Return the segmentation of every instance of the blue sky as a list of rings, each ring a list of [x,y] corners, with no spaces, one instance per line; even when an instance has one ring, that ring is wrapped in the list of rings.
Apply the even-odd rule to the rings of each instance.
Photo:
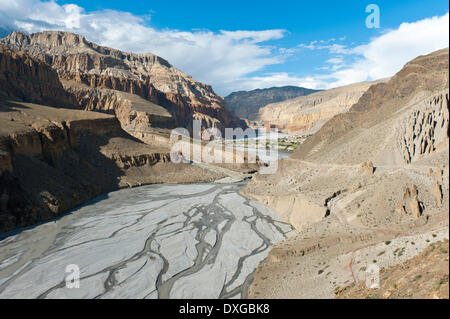
[[[448,46],[448,1],[439,0],[353,1],[242,1],[127,1],[67,0],[51,1],[29,0],[0,0],[0,29],[20,29],[30,32],[41,31],[47,29],[62,29],[82,34],[92,41],[124,50],[136,52],[151,52],[162,56],[175,66],[199,80],[211,84],[219,94],[226,95],[232,91],[284,85],[298,85],[316,88],[326,88],[393,75],[411,58]],[[380,9],[380,29],[370,29],[365,26],[366,14],[365,9],[369,3],[376,3]]]

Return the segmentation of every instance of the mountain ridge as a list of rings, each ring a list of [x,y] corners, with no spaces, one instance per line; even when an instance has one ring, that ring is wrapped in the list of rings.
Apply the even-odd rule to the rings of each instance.
[[[166,60],[151,53],[141,54],[130,53],[98,45],[77,34],[60,31],[47,31],[30,34],[15,31],[5,38],[1,39],[0,43],[13,49],[23,51],[46,62],[56,70],[61,80],[87,85],[91,88],[108,89],[134,94],[166,108],[172,115],[177,125],[191,129],[193,119],[201,120],[203,128],[215,126],[222,130],[226,127],[246,127],[246,124],[229,111],[223,98],[216,94],[210,86],[195,80],[174,67]],[[80,100],[88,92],[78,87]],[[102,110],[102,104],[91,105],[93,110]]]
[[[294,237],[272,247],[266,263],[259,266],[249,292],[250,298],[333,298],[335,293],[351,283],[365,280],[365,270],[374,264],[381,268],[400,264],[418,254],[433,241],[448,238],[449,165],[449,53],[448,47],[411,60],[388,81],[371,85],[347,112],[335,115],[316,132],[305,140],[288,159],[279,160],[277,172],[270,175],[256,174],[241,192],[262,203],[277,213],[282,220],[290,222],[298,231]]]
[[[210,181],[224,176],[186,163],[175,164],[171,161],[169,144],[165,141],[149,145],[129,135],[121,126],[120,117],[102,112],[92,112],[79,109],[76,97],[64,89],[55,70],[48,64],[21,51],[14,51],[0,44],[0,233],[46,220],[55,218],[67,211],[103,193],[117,189],[156,183],[182,183]],[[169,117],[163,110],[154,105],[154,116]],[[140,108],[147,108],[149,104],[139,99]],[[143,120],[141,115],[135,113],[137,121]],[[127,110],[125,104],[121,110]]]
[[[276,127],[280,130],[290,133],[311,134],[318,130],[327,120],[340,113],[344,113],[349,110],[352,105],[357,102],[362,95],[372,84],[385,81],[385,79],[368,82],[361,82],[339,87],[312,93],[305,96],[301,96],[275,103],[271,103],[259,109],[257,120],[268,126]]]
[[[231,93],[224,98],[228,105],[231,111],[241,118],[245,118],[251,120],[257,120],[259,109],[270,103],[279,102],[294,98],[299,96],[303,96],[320,91],[296,86],[283,86],[281,87],[274,87],[262,89],[257,89],[249,91],[239,91]]]

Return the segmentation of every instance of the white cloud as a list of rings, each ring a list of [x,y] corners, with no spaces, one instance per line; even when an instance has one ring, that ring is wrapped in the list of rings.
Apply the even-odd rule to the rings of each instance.
[[[327,60],[326,63],[330,64],[332,66],[326,66],[326,70],[327,69],[335,71],[345,67],[344,60],[343,56],[337,56]]]
[[[346,84],[357,81],[377,79],[393,75],[397,72],[409,61],[420,55],[424,55],[436,50],[444,48],[449,46],[449,15],[448,13],[443,16],[430,18],[411,23],[402,23],[397,30],[393,30],[373,39],[367,44],[358,46],[350,50],[362,58],[355,62],[350,68],[337,72],[333,75],[337,80],[334,85]]]
[[[333,43],[336,39],[312,41],[308,44],[299,44],[297,48],[312,50],[327,50],[329,54],[324,66],[315,69],[329,72],[325,74],[315,74],[305,77],[300,77],[286,73],[269,74],[262,77],[253,77],[243,81],[243,85],[255,88],[286,85],[295,85],[318,89],[327,89],[357,82],[374,80],[391,76],[397,72],[409,61],[417,57],[449,46],[449,13],[442,16],[424,19],[413,23],[403,23],[396,29],[386,31],[381,35],[372,39],[366,44],[351,48],[343,44]],[[353,61],[352,63],[344,63],[344,57]]]
[[[192,31],[184,31],[167,29],[159,30],[149,26],[149,17],[133,15],[129,13],[110,10],[87,12],[81,7],[73,4],[59,5],[56,1],[22,0],[0,0],[0,30],[20,29],[30,32],[49,30],[64,30],[82,34],[89,40],[100,44],[127,51],[138,52],[150,52],[162,56],[182,71],[191,75],[196,79],[212,85],[219,94],[226,94],[232,91],[288,85],[295,85],[313,88],[329,88],[361,81],[372,80],[393,75],[402,68],[405,63],[419,55],[426,54],[449,45],[449,15],[430,18],[411,23],[403,23],[397,29],[385,30],[383,34],[370,40],[364,45],[344,44],[345,36],[323,40],[319,40],[289,48],[277,48],[266,45],[266,41],[276,40],[284,37],[287,31],[279,29],[258,31],[225,31],[213,32],[208,30]],[[291,72],[261,73],[267,66],[284,63],[287,57],[303,54],[309,50],[321,50],[325,51],[323,64],[314,68],[322,73],[302,77]]]
[[[201,31],[158,30],[148,26],[147,19],[124,12],[109,10],[86,12],[83,8],[73,4],[59,5],[55,0],[44,2],[37,0],[0,0],[0,26],[23,30],[29,32],[37,32],[45,30],[61,30],[70,31],[81,34],[91,41],[107,46],[131,52],[151,52],[164,58],[181,70],[191,75],[198,80],[210,84],[221,93],[229,93],[228,85],[237,79],[243,79],[249,74],[260,70],[266,66],[283,62],[283,57],[288,55],[288,52],[282,52],[264,44],[266,41],[279,39],[284,36],[286,30],[241,31],[221,31],[217,32]]]
[[[330,38],[332,39],[324,40],[315,40],[310,42],[309,44],[301,43],[297,45],[297,48],[313,50],[322,50],[326,49],[327,50],[331,53],[339,53],[343,54],[348,53],[348,50],[346,45],[335,43],[337,40],[336,38]],[[339,41],[343,41],[347,38],[345,36],[339,38]]]

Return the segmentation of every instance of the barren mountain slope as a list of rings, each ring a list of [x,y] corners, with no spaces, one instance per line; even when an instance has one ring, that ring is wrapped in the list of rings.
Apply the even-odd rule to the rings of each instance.
[[[58,106],[75,107],[76,103],[75,98],[65,91],[59,80],[55,71],[48,67],[46,63],[24,53],[19,51],[13,51],[6,47],[0,44],[0,95],[5,97],[16,98],[38,103],[44,103],[49,105]]]
[[[449,264],[448,252],[449,248],[449,242],[447,238],[446,240],[432,244],[417,256],[400,265],[390,267],[383,269],[380,274],[380,289],[369,289],[362,283],[345,288],[337,292],[337,298],[348,298],[353,299],[357,298],[384,299],[404,299],[408,298],[421,299],[449,299],[449,278],[448,274]]]
[[[315,134],[306,141],[294,156],[294,158],[305,159],[316,159],[322,161],[331,161],[344,152],[348,152],[347,148],[340,147],[340,143],[347,143],[357,136],[371,128],[388,138],[388,132],[398,131],[408,116],[419,116],[410,112],[413,108],[420,109],[420,102],[424,105],[434,98],[438,96],[440,92],[447,90],[449,85],[448,81],[448,49],[443,49],[425,56],[421,56],[407,63],[404,68],[387,82],[373,85],[363,94],[356,104],[352,106],[349,112],[335,116]],[[366,142],[360,141],[362,145],[370,145],[370,153],[353,151],[342,159],[352,163],[370,159],[374,156],[373,152],[380,151],[380,147],[375,147],[373,136],[367,136]],[[388,122],[392,128],[387,132],[377,126]],[[382,146],[382,140],[377,141]],[[439,123],[441,127],[444,123]],[[356,156],[359,152],[361,156]],[[320,158],[316,155],[320,154]]]
[[[318,130],[326,121],[335,115],[348,111],[349,109],[374,82],[362,82],[338,88],[322,91],[305,96],[303,96],[277,103],[269,104],[259,110],[259,115],[255,118],[267,125],[272,125],[286,132],[293,133],[311,134]]]
[[[207,181],[223,176],[191,165],[170,163],[169,147],[152,147],[132,137],[122,130],[118,121],[113,115],[78,110],[76,104],[70,104],[77,100],[63,89],[56,74],[47,64],[21,52],[17,53],[0,46],[0,232],[52,218],[104,192],[119,188],[151,183],[170,182],[168,183]],[[35,102],[52,104],[56,106],[68,106],[68,108],[60,108],[39,104]],[[28,103],[21,100],[31,101],[36,103]],[[164,112],[158,109],[154,112]],[[145,104],[141,107],[149,107]]]
[[[292,239],[273,247],[267,264],[261,265],[250,294],[255,297],[285,297],[292,293],[296,296],[312,296],[333,297],[333,290],[362,279],[364,273],[363,266],[367,267],[376,260],[378,266],[395,265],[420,253],[436,236],[431,235],[438,231],[440,238],[448,238],[449,198],[449,135],[448,48],[417,58],[410,62],[388,82],[373,85],[347,113],[336,115],[304,143],[291,158],[279,161],[277,173],[270,175],[256,175],[242,192],[246,195],[260,201],[275,211],[298,230],[298,234]],[[406,242],[413,242],[413,249],[400,258],[390,258],[394,252],[383,250],[384,241],[392,241],[398,238],[400,250]],[[367,252],[366,257],[360,256],[359,265],[351,266],[355,261],[354,251]],[[311,277],[294,275],[307,271],[317,272]],[[294,292],[287,287],[305,287]],[[336,264],[332,267],[327,260],[335,260]],[[356,269],[360,269],[360,278],[356,274]],[[334,269],[328,271],[325,265]]]
[[[197,81],[173,67],[165,60],[152,54],[134,54],[100,46],[87,40],[83,37],[72,33],[56,31],[47,31],[29,35],[19,32],[14,32],[7,37],[1,40],[3,44],[15,50],[22,50],[48,63],[57,71],[60,78],[76,97],[83,106],[92,110],[112,111],[104,108],[104,99],[102,91],[94,91],[87,88],[109,89],[137,95],[147,100],[166,108],[174,118],[175,125],[191,128],[193,119],[201,119],[203,127],[210,127],[214,125],[219,128],[245,126],[244,122],[239,119],[226,109],[224,99],[215,94],[210,86]],[[113,104],[114,112],[122,106]],[[85,97],[86,95],[92,96],[88,102]],[[74,83],[87,85],[85,86],[74,85]]]
[[[279,102],[295,98],[299,96],[305,96],[318,91],[316,90],[293,86],[286,86],[284,87],[276,87],[265,89],[258,89],[250,91],[244,91],[234,92],[225,97],[225,100],[232,111],[241,118],[247,119],[251,121],[258,119],[258,113],[260,109],[268,104]]]

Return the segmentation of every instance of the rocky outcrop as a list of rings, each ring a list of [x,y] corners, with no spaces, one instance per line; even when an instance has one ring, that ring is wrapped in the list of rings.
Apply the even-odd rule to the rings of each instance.
[[[384,268],[380,272],[380,279],[379,288],[375,289],[368,288],[364,282],[348,286],[336,292],[336,298],[345,299],[445,299],[449,299],[449,260],[448,256],[449,244],[448,238],[432,244],[418,255],[411,259],[401,264]]]
[[[411,200],[410,199],[409,205],[412,215],[416,217],[420,217],[422,214],[422,210],[423,210],[419,202],[418,197],[416,194]]]
[[[366,162],[363,162],[360,167],[360,170],[358,170],[362,173],[365,173],[366,175],[371,176],[374,174],[374,167],[372,162],[370,161]]]
[[[133,94],[154,103],[162,106],[170,112],[177,126],[191,128],[193,118],[200,119],[204,127],[215,126],[222,130],[226,127],[246,127],[245,123],[228,111],[222,98],[215,93],[210,86],[197,81],[173,67],[165,60],[153,54],[134,54],[100,46],[87,40],[83,37],[72,33],[53,31],[49,31],[27,35],[21,32],[14,32],[0,42],[14,50],[22,50],[48,63],[57,71],[60,79],[85,85],[90,88],[109,89]],[[90,108],[96,110],[104,110],[100,98],[91,101]],[[93,93],[86,89],[86,93]]]
[[[292,198],[302,198],[319,206],[323,205],[328,210],[324,218],[317,219],[291,206],[274,205],[270,206],[281,216],[289,215],[290,221],[307,217],[308,224],[297,224],[298,233],[284,245],[284,256],[296,255],[305,240],[331,240],[336,236],[358,236],[371,232],[381,237],[370,239],[382,249],[371,257],[363,257],[362,262],[382,264],[378,261],[387,255],[386,245],[392,248],[393,237],[408,236],[408,246],[417,247],[418,238],[425,246],[436,237],[435,230],[440,229],[448,236],[448,216],[449,186],[448,179],[449,159],[448,124],[448,48],[412,60],[387,82],[372,85],[349,110],[330,119],[313,135],[307,138],[288,159],[278,161],[278,170],[272,175],[256,174],[242,191],[245,195],[257,199],[271,196],[271,203],[276,203],[288,195]],[[323,246],[306,258],[278,258],[277,265],[265,264],[259,266],[254,283],[250,290],[257,291],[263,296],[277,297],[308,296],[303,290],[299,291],[298,287],[320,294],[350,284],[345,280],[337,285],[337,279],[347,276],[355,282],[359,279],[356,274],[362,265],[354,258],[355,252],[368,244],[363,237],[353,237],[355,241],[350,244],[343,240],[331,250]],[[332,275],[330,257],[321,257],[339,249],[346,262],[340,265],[336,274]],[[320,280],[322,289],[316,289]],[[303,276],[308,271],[314,275]]]
[[[8,154],[11,159],[11,169],[3,172],[0,177],[0,192],[8,197],[0,215],[0,231],[5,231],[14,227],[27,225],[43,220],[51,218],[105,191],[114,189],[118,185],[113,175],[120,176],[119,170],[112,159],[109,159],[94,149],[102,144],[93,142],[99,137],[111,137],[122,131],[118,122],[114,117],[100,118],[77,121],[38,123],[33,123],[31,128],[21,128],[9,134],[1,134],[0,139],[0,146],[3,152]],[[111,170],[110,174],[104,170]]]
[[[254,196],[253,198],[264,204],[272,210],[277,212],[280,219],[281,220],[290,224],[296,229],[299,230],[311,224],[319,222],[326,217],[327,212],[327,208],[312,201],[295,195],[287,195],[283,196]]]
[[[0,44],[0,95],[11,98],[16,98],[27,101],[38,103],[44,103],[48,105],[64,107],[73,107],[76,103],[75,99],[69,94],[64,89],[58,78],[57,73],[45,63],[33,57],[22,52],[15,52]]]
[[[27,225],[52,218],[103,193],[123,187],[128,187],[152,183],[170,182],[168,183],[207,181],[224,176],[187,164],[175,164],[170,162],[169,148],[149,146],[132,137],[123,130],[118,119],[111,115],[77,109],[76,100],[71,93],[65,91],[56,74],[50,66],[23,53],[17,53],[1,47],[0,56],[1,62],[0,77],[7,85],[0,87],[3,92],[0,96],[0,232]],[[132,121],[153,121],[133,109],[129,114]],[[136,104],[143,108],[153,107],[155,112],[164,117],[165,110],[146,104]],[[115,95],[108,96],[104,91],[105,100],[114,103]],[[56,103],[58,108],[36,103]],[[68,108],[60,107],[68,104]]]
[[[401,203],[400,202],[397,204],[396,211],[397,213],[403,216],[406,216],[407,214],[406,209],[405,211],[405,206]]]
[[[431,190],[432,194],[436,200],[436,202],[442,205],[444,196],[443,189],[444,180],[443,179],[443,168],[439,167],[434,171],[430,168],[429,173],[428,171],[428,176],[434,178],[434,182]]]
[[[401,127],[398,134],[399,145],[405,162],[409,163],[433,152],[440,147],[445,147],[446,142],[448,145],[449,133],[449,98],[448,93],[442,93],[424,101],[415,107],[401,122]]]
[[[66,90],[74,96],[81,107],[86,110],[91,111],[99,111],[110,114],[114,114],[120,122],[123,129],[131,135],[151,145],[163,145],[167,144],[167,137],[162,136],[155,131],[161,129],[172,129],[176,127],[176,122],[170,113],[164,108],[138,96],[114,90],[92,88],[71,82],[63,82]]]
[[[411,192],[408,186],[403,195],[403,201],[399,202],[396,210],[403,215],[409,214],[417,218],[421,216],[424,210],[424,206],[422,202],[419,201],[419,194],[418,189],[416,185],[412,185]],[[404,207],[408,207],[407,209]]]
[[[273,126],[285,132],[294,133],[310,134],[316,131],[329,119],[336,115],[347,111],[361,96],[370,86],[374,82],[364,82],[319,92],[287,100],[282,102],[269,104],[259,110],[259,113],[256,119],[264,124]]]
[[[442,190],[442,186],[437,182],[435,182],[432,187],[432,193],[436,200],[439,204],[442,204],[443,196]]]
[[[244,91],[234,92],[225,97],[225,100],[231,111],[233,111],[238,117],[252,121],[257,120],[259,116],[258,115],[260,109],[268,104],[280,102],[301,96],[305,96],[320,91],[316,90],[293,86],[285,86],[283,87],[276,87],[265,89],[258,89],[250,91]]]

